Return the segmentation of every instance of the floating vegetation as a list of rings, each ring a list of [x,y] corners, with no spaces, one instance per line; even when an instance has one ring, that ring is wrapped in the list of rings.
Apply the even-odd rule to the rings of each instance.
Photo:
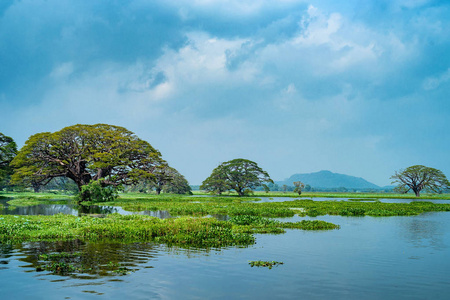
[[[421,202],[401,203],[363,202],[335,201],[324,201],[302,200],[297,200],[289,202],[289,206],[293,208],[302,208],[302,210],[293,210],[297,213],[302,216],[306,215],[310,216],[327,215],[356,216],[404,216],[417,215],[424,212],[439,211],[450,211],[450,204],[437,204],[429,202],[419,201]]]
[[[119,199],[113,205],[120,206],[124,209],[130,211],[154,211],[163,210],[167,211],[173,216],[202,216],[218,214],[232,216],[253,216],[270,218],[277,217],[291,217],[297,214],[301,216],[309,216],[313,217],[321,215],[364,216],[400,216],[417,215],[424,212],[433,211],[450,211],[450,204],[437,204],[429,202],[393,203],[384,203],[380,202],[376,199],[362,198],[354,198],[356,201],[328,201],[296,200],[284,202],[274,202],[254,203],[242,202],[240,197],[194,197],[180,196],[171,198],[167,197],[162,199],[172,199],[161,201],[154,197],[147,199],[143,198],[138,200],[129,197],[125,200]]]
[[[250,261],[249,263],[251,267],[268,267],[268,269],[272,269],[274,266],[278,266],[284,264],[283,262],[273,261]]]
[[[154,217],[135,215],[124,216],[117,214],[112,214],[102,218],[80,217],[59,214],[52,216],[30,216],[22,217],[5,215],[0,220],[0,242],[6,243],[30,241],[55,240],[68,240],[79,239],[85,241],[97,241],[104,240],[120,242],[137,242],[154,241],[174,245],[185,245],[203,247],[217,247],[233,245],[249,245],[254,243],[255,239],[251,234],[233,231],[233,224],[225,221],[219,221],[213,218],[191,218],[161,219]]]
[[[6,202],[11,206],[19,207],[24,206],[32,206],[42,204],[67,204],[67,200],[57,200],[43,199],[31,196],[27,196],[25,197],[15,198]]]
[[[39,260],[44,261],[44,264],[40,264],[36,267],[36,271],[49,271],[54,274],[61,275],[68,275],[74,273],[80,273],[84,271],[84,269],[80,262],[81,253],[78,252],[74,253],[61,252],[59,253],[47,254],[43,254],[39,255]]]
[[[124,243],[153,241],[159,243],[189,247],[200,247],[205,248],[238,245],[244,246],[253,244],[255,240],[254,233],[283,233],[287,229],[314,230],[324,230],[339,229],[338,225],[319,220],[303,220],[299,222],[281,222],[270,218],[291,217],[295,215],[303,216],[338,215],[351,217],[360,216],[402,216],[417,215],[424,212],[439,211],[450,211],[450,204],[437,204],[429,202],[393,203],[354,201],[328,201],[296,200],[285,202],[252,202],[244,201],[252,198],[230,197],[197,197],[166,195],[137,198],[128,195],[110,204],[120,206],[129,211],[140,211],[145,210],[154,211],[165,210],[174,216],[184,216],[177,218],[163,219],[142,215],[130,215],[108,214],[98,218],[83,216],[78,217],[70,215],[40,216],[15,216],[7,215],[0,217],[0,242],[7,243],[30,241],[66,241],[78,239],[82,241],[110,241]],[[228,221],[220,221],[214,218],[205,218],[209,215],[226,215],[232,218]]]
[[[304,230],[325,230],[340,229],[339,225],[319,220],[303,220],[299,222],[282,222],[261,217],[255,216],[243,216],[239,215],[231,218],[229,222],[241,226],[241,230],[244,230],[245,226],[247,226],[247,231],[255,233],[282,233],[285,231],[281,229],[283,228],[297,229]]]

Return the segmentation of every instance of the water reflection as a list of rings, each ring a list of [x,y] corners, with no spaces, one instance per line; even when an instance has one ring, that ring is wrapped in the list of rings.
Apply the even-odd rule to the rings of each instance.
[[[52,275],[64,275],[62,277],[93,280],[106,276],[126,275],[129,271],[136,271],[142,268],[142,264],[146,264],[153,259],[159,248],[159,245],[151,243],[118,244],[114,243],[87,243],[80,240],[73,240],[71,241],[47,242],[32,242],[15,245],[13,246],[0,244],[0,254],[3,261],[7,261],[14,256],[19,261],[27,263],[21,266],[27,272],[43,271],[39,276]],[[45,266],[54,262],[72,266],[77,270],[66,274],[55,270],[45,270]],[[121,270],[126,272],[117,272]]]
[[[444,239],[446,227],[446,223],[439,220],[447,214],[436,212],[431,212],[420,215],[413,218],[408,218],[401,223],[400,229],[402,233],[401,237],[417,248],[431,248],[435,250],[444,250],[448,247],[445,242]]]

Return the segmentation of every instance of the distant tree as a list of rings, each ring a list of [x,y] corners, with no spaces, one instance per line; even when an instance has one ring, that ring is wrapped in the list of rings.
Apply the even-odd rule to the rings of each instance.
[[[234,190],[241,196],[245,195],[245,191],[250,191],[257,187],[262,186],[264,182],[273,182],[267,172],[261,169],[255,162],[244,159],[235,159],[221,164],[213,170],[211,175],[206,179],[203,182],[200,188],[207,191],[214,192],[219,194],[228,190]]]
[[[55,178],[50,181],[47,185],[41,187],[40,186],[41,190],[50,191],[55,190],[59,191],[72,193],[76,193],[78,190],[77,186],[74,181],[69,178],[65,177],[58,177],[60,178]]]
[[[5,185],[6,185],[9,178],[13,171],[12,167],[10,165],[11,162],[17,154],[17,146],[12,138],[4,135],[5,134],[0,133],[0,189]]]
[[[308,192],[312,190],[311,186],[308,184],[306,184],[303,190],[307,192]]]
[[[165,164],[157,167],[153,172],[154,177],[153,181],[155,188],[156,194],[159,195],[163,189],[163,187],[173,180],[174,176],[174,174],[179,172]]]
[[[230,189],[228,183],[227,185],[227,180],[225,172],[221,167],[222,166],[217,166],[219,167],[215,168],[210,176],[204,180],[200,186],[200,189],[212,193],[216,193],[214,194],[220,195],[224,192],[228,191]]]
[[[266,185],[269,187],[270,191],[279,191],[279,186],[277,184],[273,183],[271,183],[271,182]]]
[[[79,191],[92,180],[97,181],[103,187],[111,186],[116,187],[126,184],[136,183],[143,178],[153,178],[153,172],[157,166],[164,163],[159,152],[152,147],[149,143],[140,139],[133,133],[122,127],[104,124],[94,125],[74,125],[53,133],[46,132],[36,134],[30,137],[11,163],[15,170],[11,180],[17,183],[24,182],[30,184],[45,185],[54,178],[65,177],[72,179],[76,184]]]
[[[394,172],[396,173],[390,178],[393,179],[392,184],[398,184],[395,190],[406,193],[411,190],[415,193],[416,197],[420,197],[420,192],[423,190],[439,193],[446,189],[450,187],[450,183],[447,179],[443,172],[437,169],[432,168],[421,165],[415,165],[402,170]]]
[[[300,181],[297,181],[293,182],[293,183],[295,187],[294,192],[296,192],[299,194],[297,195],[301,195],[302,191],[302,190],[305,186],[305,184]]]
[[[153,178],[149,179],[149,178],[140,180],[139,182],[128,187],[127,190],[129,191],[145,193],[154,190],[158,195],[162,192],[166,193],[183,194],[191,194],[191,188],[187,180],[174,168],[165,163],[155,168],[153,172]]]
[[[188,182],[183,175],[182,175],[174,168],[166,164],[164,164],[155,169],[154,174],[155,177],[153,182],[154,182],[155,189],[158,196],[163,190],[165,193],[182,194],[187,194],[191,193],[191,189]]]
[[[270,189],[268,185],[264,184],[263,187],[264,191],[267,193],[271,192],[270,191]]]
[[[282,186],[283,192],[286,192],[288,188],[289,187],[285,184]]]
[[[190,186],[188,182],[183,175],[178,172],[177,170],[173,169],[174,171],[172,174],[172,180],[167,183],[164,187],[163,189],[164,193],[181,194],[192,194],[192,191]]]

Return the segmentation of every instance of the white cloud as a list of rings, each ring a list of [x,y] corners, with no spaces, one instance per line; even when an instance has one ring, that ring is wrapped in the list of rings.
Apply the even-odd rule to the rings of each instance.
[[[436,77],[430,77],[425,79],[423,83],[423,88],[426,90],[433,90],[438,88],[442,85],[445,84],[450,81],[450,68],[444,72],[440,74]]]
[[[66,78],[67,77],[71,75],[74,71],[74,66],[73,62],[66,62],[56,66],[51,72],[49,75],[49,77],[50,77],[57,80]]]

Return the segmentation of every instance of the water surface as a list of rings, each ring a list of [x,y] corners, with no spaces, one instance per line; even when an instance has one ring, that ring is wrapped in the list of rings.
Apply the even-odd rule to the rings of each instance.
[[[315,218],[339,224],[342,229],[329,231],[308,231],[290,230],[280,235],[258,235],[256,244],[246,248],[229,247],[222,249],[192,249],[174,248],[152,243],[139,243],[126,245],[85,243],[78,241],[54,243],[29,243],[0,246],[0,281],[2,297],[21,299],[29,298],[40,299],[269,299],[447,299],[450,288],[450,212],[437,212],[407,217],[358,217],[324,216]],[[35,272],[38,252],[82,251],[84,260],[95,266],[90,273],[67,276],[53,275],[49,272]],[[127,275],[110,274],[101,269],[110,261],[118,262],[135,271]],[[272,269],[252,267],[247,263],[251,260],[273,260],[285,263]],[[283,221],[296,221],[303,218],[295,217]]]

